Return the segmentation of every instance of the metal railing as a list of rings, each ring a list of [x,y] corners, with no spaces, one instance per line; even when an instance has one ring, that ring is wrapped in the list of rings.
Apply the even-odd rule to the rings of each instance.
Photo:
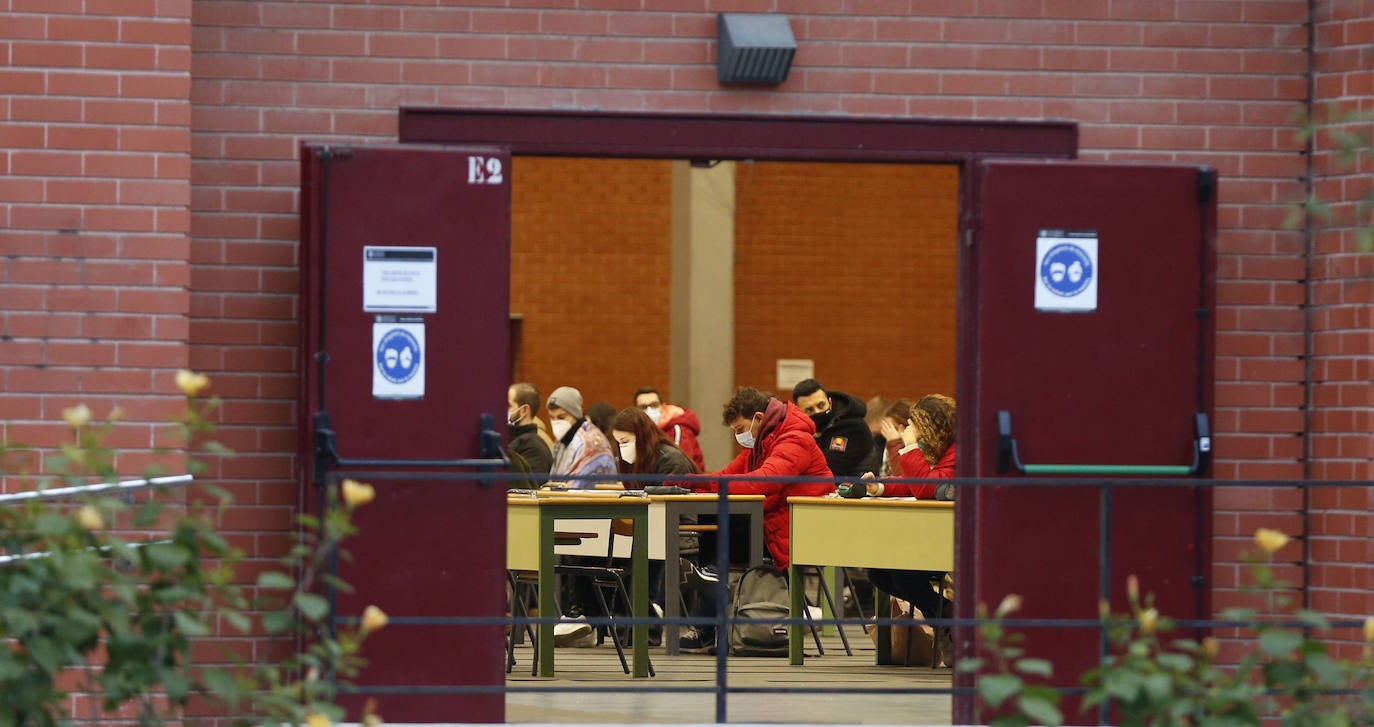
[[[972,698],[976,692],[971,682],[955,678],[949,688],[880,688],[860,686],[747,687],[731,685],[727,648],[718,640],[714,683],[709,686],[686,686],[648,680],[628,680],[625,686],[591,686],[575,684],[497,685],[445,684],[346,687],[342,691],[365,695],[450,695],[496,693],[611,693],[712,694],[715,698],[715,722],[729,722],[728,702],[730,694],[863,694],[948,695]],[[1126,488],[1192,489],[1206,491],[1235,488],[1257,489],[1371,486],[1374,482],[1326,482],[1283,480],[1243,480],[1077,477],[1069,479],[1044,477],[955,478],[942,481],[955,485],[957,502],[968,497],[979,488],[1086,488],[1099,490],[1097,577],[1100,600],[1107,601],[1114,576],[1111,571],[1113,494]],[[669,625],[714,625],[721,640],[731,624],[751,621],[728,616],[728,579],[721,577],[716,588],[717,616],[707,619],[689,616],[673,619],[658,617],[587,617],[591,626]],[[331,471],[330,480],[363,476],[377,480],[479,480],[489,483],[528,482],[529,473],[457,472],[400,472],[383,470],[364,472]],[[560,623],[559,615],[527,617],[422,617],[393,614],[388,623],[400,627],[506,625],[513,631],[525,626]],[[1003,622],[1008,629],[1080,629],[1097,632],[1100,658],[1109,652],[1106,621],[1096,618],[1004,618]],[[925,618],[934,628],[951,628],[956,634],[956,655],[963,657],[974,642],[976,629],[987,621],[976,618]],[[698,475],[694,481],[715,481],[722,496],[730,494],[730,482],[745,481],[784,484],[826,482],[835,484],[853,482],[855,478],[741,477],[714,477]],[[761,623],[782,623],[802,627],[814,624],[901,626],[911,624],[910,619],[881,617],[870,619],[835,617],[813,621],[803,618],[752,620]],[[1215,629],[1244,628],[1252,623],[1223,619],[1193,618],[1174,620],[1176,627],[1202,632]],[[730,568],[730,528],[721,526],[717,532],[716,573],[727,574]],[[623,482],[628,490],[646,485],[681,482],[689,477],[620,475],[608,478]],[[1328,624],[1335,629],[1362,629],[1363,620],[1335,619]],[[723,496],[717,514],[719,524],[729,522],[730,512]],[[1087,687],[1061,686],[1056,688],[1062,695],[1083,695]],[[331,614],[331,622],[354,623],[358,619]],[[927,480],[886,478],[885,482],[931,483]],[[1303,622],[1270,621],[1276,625],[1304,626]],[[956,530],[956,559],[963,535]],[[606,481],[607,475],[584,478],[590,481]],[[1211,539],[1210,522],[1200,533]],[[1209,570],[1212,564],[1199,562],[1196,568]],[[956,573],[956,590],[965,586]],[[1105,722],[1106,706],[1098,716]],[[1212,517],[1211,507],[1205,509],[1206,517]]]

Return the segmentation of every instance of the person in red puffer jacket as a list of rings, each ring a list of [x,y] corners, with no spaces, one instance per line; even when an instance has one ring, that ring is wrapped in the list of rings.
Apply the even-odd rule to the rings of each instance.
[[[832,473],[815,439],[815,424],[795,405],[749,387],[739,387],[723,408],[723,423],[730,427],[743,450],[716,475],[741,475],[771,477],[802,477],[833,478]],[[823,496],[836,491],[833,482],[798,483],[746,480],[729,482],[729,492],[733,494],[764,494],[764,542],[775,567],[786,572],[789,563],[790,511],[787,499],[792,496]],[[680,639],[680,649],[689,653],[713,653],[716,636],[712,627],[695,627]],[[719,492],[719,481],[702,477],[687,483],[696,492]]]
[[[750,387],[739,387],[724,407],[723,421],[734,433],[743,450],[716,475],[778,476],[832,478],[832,473],[814,437],[814,423],[794,404],[782,401]],[[789,565],[790,510],[786,502],[789,496],[823,496],[836,491],[833,482],[803,483],[731,481],[729,491],[734,494],[764,494],[764,541],[776,567],[784,571]],[[692,490],[714,492],[719,491],[718,481],[703,479],[691,482]]]
[[[956,454],[954,439],[956,428],[955,400],[947,396],[932,394],[921,398],[910,410],[909,425],[900,433],[905,444],[899,451],[899,465],[893,465],[893,472],[904,478],[928,478],[934,480],[954,477]],[[943,582],[944,572],[919,570],[901,570],[870,568],[867,573],[874,586],[911,603],[927,618],[942,618],[945,599],[934,584]],[[949,488],[949,484],[883,483],[870,481],[866,483],[868,496],[907,497],[936,500],[939,487]],[[954,499],[952,494],[940,493],[940,499]]]

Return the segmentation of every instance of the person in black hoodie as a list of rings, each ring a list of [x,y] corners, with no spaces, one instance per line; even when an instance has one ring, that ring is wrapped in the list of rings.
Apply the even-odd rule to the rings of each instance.
[[[538,475],[547,475],[552,467],[552,454],[550,448],[539,435],[535,414],[539,411],[541,400],[540,393],[532,383],[520,382],[508,387],[508,398],[509,452],[524,462],[525,471]],[[512,482],[511,487],[526,486],[538,487],[548,478],[541,476],[531,483]]]
[[[839,477],[859,476],[862,472],[861,466],[874,446],[874,439],[866,421],[867,407],[863,402],[843,392],[826,390],[816,379],[806,379],[795,385],[792,394],[792,402],[811,418],[816,428],[816,439],[834,476]]]

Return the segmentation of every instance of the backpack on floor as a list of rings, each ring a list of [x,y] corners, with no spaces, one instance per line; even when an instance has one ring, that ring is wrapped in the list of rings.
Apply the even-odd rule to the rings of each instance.
[[[770,566],[758,566],[745,571],[736,585],[729,609],[730,618],[778,619],[778,622],[750,623],[731,623],[728,632],[729,654],[733,656],[786,656],[789,652],[788,628],[783,620],[788,618],[790,604],[787,578],[782,572]]]

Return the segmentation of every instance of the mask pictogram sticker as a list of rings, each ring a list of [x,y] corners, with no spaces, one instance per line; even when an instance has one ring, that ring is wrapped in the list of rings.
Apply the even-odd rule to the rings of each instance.
[[[423,323],[375,322],[373,326],[373,378],[372,391],[374,398],[397,399],[423,399],[425,389],[425,332]]]
[[[1034,301],[1036,310],[1062,312],[1091,312],[1096,310],[1099,274],[1097,231],[1040,230],[1036,242],[1036,277]]]

